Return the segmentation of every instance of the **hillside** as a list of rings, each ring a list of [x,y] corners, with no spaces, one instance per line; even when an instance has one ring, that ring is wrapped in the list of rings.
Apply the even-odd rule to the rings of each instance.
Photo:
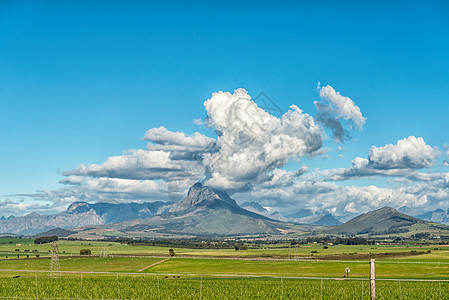
[[[343,234],[351,234],[355,235],[362,234],[377,234],[400,233],[406,231],[408,227],[417,224],[424,224],[428,222],[406,215],[390,207],[384,207],[377,210],[362,214],[341,225],[326,230],[326,233]]]

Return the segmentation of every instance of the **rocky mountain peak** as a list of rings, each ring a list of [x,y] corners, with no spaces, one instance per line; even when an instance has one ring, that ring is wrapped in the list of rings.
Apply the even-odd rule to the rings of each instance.
[[[187,209],[191,207],[196,207],[200,206],[209,207],[217,205],[223,205],[241,209],[238,205],[226,192],[214,189],[208,186],[204,186],[200,183],[195,183],[189,190],[187,196],[180,202],[173,205],[169,212],[179,211]]]
[[[70,205],[65,212],[70,213],[80,213],[85,212],[89,210],[89,204],[85,202],[75,202],[71,204]]]

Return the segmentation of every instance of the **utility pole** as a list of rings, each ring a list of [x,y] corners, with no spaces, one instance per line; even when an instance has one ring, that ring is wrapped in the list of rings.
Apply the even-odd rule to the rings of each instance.
[[[370,258],[370,288],[371,300],[375,300],[375,259]]]
[[[102,247],[102,249],[100,257],[106,257],[108,256],[107,252],[107,248],[105,244],[103,244]]]
[[[61,277],[60,271],[59,256],[58,244],[57,242],[53,242],[52,245],[52,253],[51,257],[50,270],[49,277]]]

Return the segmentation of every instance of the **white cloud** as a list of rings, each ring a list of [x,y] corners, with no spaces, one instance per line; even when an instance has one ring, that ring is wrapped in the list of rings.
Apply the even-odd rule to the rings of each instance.
[[[398,141],[395,145],[389,144],[382,147],[372,147],[369,152],[369,166],[376,169],[420,169],[432,166],[435,159],[439,156],[439,152],[437,148],[433,148],[425,143],[422,137],[409,136],[409,137]]]
[[[419,183],[411,182],[393,187],[380,187],[372,185],[366,186],[338,185],[334,183],[320,181],[312,176],[301,177],[302,181],[298,180],[291,184],[272,186],[258,185],[249,193],[235,195],[239,201],[247,201],[257,199],[265,206],[269,206],[276,210],[289,214],[303,208],[308,208],[316,211],[331,212],[336,215],[342,216],[350,214],[358,214],[370,211],[385,206],[396,208],[406,205],[424,211],[449,206],[449,173],[440,176],[439,180]]]
[[[160,126],[162,127],[149,129],[144,135],[144,139],[151,142],[156,145],[171,146],[180,146],[197,149],[202,149],[214,143],[215,140],[197,132],[187,137],[184,132],[174,132],[167,130],[164,126]]]
[[[95,164],[81,165],[72,171],[66,171],[62,174],[66,176],[75,175],[81,176],[104,177],[130,179],[157,179],[164,178],[171,175],[175,176],[175,173],[181,173],[184,171],[183,166],[179,163],[170,159],[170,153],[163,151],[148,151],[141,149],[136,150],[130,150],[129,153],[122,155],[109,157],[103,164]]]
[[[449,144],[444,144],[443,147],[446,151],[445,153],[447,158],[448,157],[449,159]]]
[[[219,151],[205,154],[203,162],[209,171],[207,184],[217,187],[230,190],[238,190],[247,187],[249,183],[256,183],[269,180],[269,173],[287,163],[289,159],[298,159],[307,154],[317,150],[322,146],[321,132],[311,116],[302,112],[297,106],[292,105],[290,110],[278,118],[259,108],[244,89],[236,89],[233,94],[226,92],[214,93],[211,98],[204,103],[208,115],[207,120],[208,124],[218,132],[217,144]]]
[[[199,126],[202,126],[206,124],[202,119],[198,118],[199,119],[194,119],[193,118],[192,123]]]
[[[320,171],[318,175],[323,176],[325,180],[338,181],[369,176],[383,176],[402,177],[422,181],[436,180],[441,177],[441,173],[426,173],[418,172],[415,170],[431,167],[434,163],[435,159],[439,156],[439,150],[428,145],[424,141],[421,137],[418,138],[411,136],[398,141],[395,145],[389,144],[382,147],[378,147],[372,146],[369,152],[368,159],[357,157],[352,160],[352,167],[348,169],[336,169]]]
[[[359,107],[355,105],[354,101],[348,97],[342,95],[334,90],[335,89],[328,85],[323,87],[319,86],[320,92],[321,102],[315,101],[314,103],[317,110],[316,120],[326,127],[332,130],[335,141],[342,142],[345,140],[350,139],[349,131],[343,128],[340,120],[346,120],[351,127],[352,123],[359,131],[363,126],[366,120],[362,114]]]

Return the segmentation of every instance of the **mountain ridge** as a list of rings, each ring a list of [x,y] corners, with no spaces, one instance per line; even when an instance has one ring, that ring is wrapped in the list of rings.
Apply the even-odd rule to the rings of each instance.
[[[382,208],[362,214],[341,225],[336,226],[328,229],[325,233],[344,234],[352,234],[356,235],[365,234],[398,233],[399,233],[401,229],[418,223],[426,223],[426,221],[410,216],[404,214],[390,207],[387,206]]]

